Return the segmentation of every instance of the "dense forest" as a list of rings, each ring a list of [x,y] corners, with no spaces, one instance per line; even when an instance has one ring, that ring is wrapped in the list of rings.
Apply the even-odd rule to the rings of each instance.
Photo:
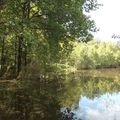
[[[112,120],[118,119],[116,117],[120,110],[120,103],[118,103],[120,95],[120,49],[120,44],[94,40],[93,32],[99,31],[93,19],[89,15],[90,12],[99,9],[100,5],[97,0],[0,0],[0,120],[89,120],[94,119],[105,120],[103,113],[105,112],[106,116]],[[80,116],[75,116],[77,111]],[[113,100],[117,99],[117,102],[111,100],[113,96]],[[90,118],[86,116],[88,111]],[[102,115],[103,119],[99,119]]]
[[[95,40],[85,43],[82,42],[78,43],[77,42],[75,43],[74,44],[73,50],[71,54],[70,55],[69,60],[69,64],[75,68],[79,70],[82,69],[91,69],[108,68],[115,68],[120,66],[120,45],[115,42],[114,43],[110,42],[106,42],[94,41]]]
[[[65,62],[69,54],[72,50],[74,41],[82,41],[86,42],[92,39],[92,35],[89,31],[97,31],[94,21],[90,17],[85,15],[85,12],[89,12],[97,9],[99,5],[98,5],[96,0],[69,0],[71,1],[64,0],[58,1],[60,0],[50,0],[52,1],[46,0],[1,0],[0,3],[0,44],[0,76],[8,77],[14,78],[18,76],[20,72],[26,68],[29,64],[33,64],[37,63],[41,70],[45,71],[46,69],[50,68],[51,65],[59,63],[60,64]]]
[[[93,39],[91,32],[97,31],[94,21],[88,16],[84,13],[90,12],[92,10],[96,10],[99,6],[96,0],[76,0],[72,1],[72,0],[68,1],[64,0],[60,1],[56,0],[49,1],[49,0],[44,1],[42,0],[1,0],[0,3],[0,48],[0,73],[1,79],[8,78],[12,79],[22,75],[30,76],[30,74],[42,77],[49,76],[48,74],[52,72],[57,74],[61,72],[67,72],[82,69],[99,68],[114,67],[118,67],[120,64],[120,55],[119,46],[115,44],[108,43],[94,42],[96,41],[88,42]]]

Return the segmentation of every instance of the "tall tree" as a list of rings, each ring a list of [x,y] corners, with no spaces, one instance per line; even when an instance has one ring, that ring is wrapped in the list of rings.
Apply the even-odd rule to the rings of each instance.
[[[69,41],[79,39],[82,41],[87,41],[91,39],[92,37],[90,31],[96,31],[96,27],[94,23],[90,18],[85,15],[85,11],[88,12],[91,10],[95,10],[97,7],[97,0],[43,0],[4,0],[6,1],[1,0],[0,3],[0,35],[4,35],[9,36],[4,38],[9,39],[7,44],[9,45],[14,40],[15,40],[14,44],[10,47],[13,49],[10,49],[14,54],[10,56],[8,54],[7,57],[11,57],[12,62],[16,67],[15,68],[18,74],[21,70],[23,66],[26,66],[29,61],[31,61],[30,55],[31,56],[39,56],[40,52],[41,56],[47,56],[42,58],[43,59],[48,59],[52,60],[53,58],[58,59],[60,58],[61,54],[61,53],[65,53],[71,49],[71,45]],[[37,50],[39,50],[39,53],[35,52]],[[65,51],[66,52],[62,52],[60,51]]]

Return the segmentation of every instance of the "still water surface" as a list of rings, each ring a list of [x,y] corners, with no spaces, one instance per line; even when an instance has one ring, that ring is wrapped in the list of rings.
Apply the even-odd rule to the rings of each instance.
[[[41,82],[36,80],[32,81],[28,81],[20,83],[19,84],[15,82],[11,83],[3,82],[0,83],[0,120],[107,120],[105,119],[112,120],[120,120],[120,84],[119,71],[117,71],[118,74],[115,73],[117,72],[112,70],[111,74],[115,75],[114,77],[108,76],[102,76],[95,74],[97,75],[87,75],[87,77],[85,72],[81,75],[80,73],[68,75],[69,76],[64,76],[64,80],[56,80],[55,82],[45,83],[39,83]]]

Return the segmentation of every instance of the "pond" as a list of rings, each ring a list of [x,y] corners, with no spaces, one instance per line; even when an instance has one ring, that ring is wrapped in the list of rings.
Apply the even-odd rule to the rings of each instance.
[[[120,75],[120,70],[115,69],[115,70],[111,69],[113,70],[88,71],[82,71],[68,75],[64,76],[63,78],[59,80],[55,80],[54,82],[46,82],[42,83],[38,80],[30,80],[19,82],[0,82],[0,120],[107,120],[105,119],[112,120],[119,120],[120,116]]]

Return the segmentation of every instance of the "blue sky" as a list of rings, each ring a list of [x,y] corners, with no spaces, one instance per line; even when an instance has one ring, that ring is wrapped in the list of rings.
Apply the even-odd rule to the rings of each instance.
[[[98,10],[94,11],[91,12],[90,15],[93,20],[95,20],[96,24],[96,25],[99,29],[99,32],[95,33],[94,35],[95,39],[106,41],[116,41],[120,39],[112,39],[112,35],[114,34],[116,35],[120,35],[120,13],[119,15],[120,7],[120,0],[98,0],[99,3],[103,4],[103,6],[101,6]]]

